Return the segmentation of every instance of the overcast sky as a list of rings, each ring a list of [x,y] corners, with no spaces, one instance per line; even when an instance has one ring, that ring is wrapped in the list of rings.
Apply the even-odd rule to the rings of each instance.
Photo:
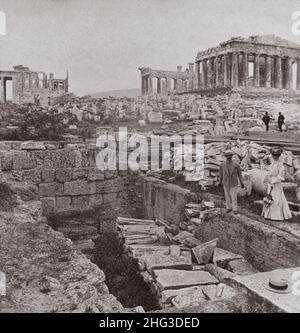
[[[68,68],[70,77],[70,89],[79,95],[101,91],[141,87],[138,66],[148,66],[158,69],[175,70],[177,65],[187,66],[188,62],[195,60],[197,52],[216,45],[234,36],[247,36],[261,34],[275,34],[293,41],[300,43],[300,37],[293,36],[291,28],[293,23],[291,16],[294,11],[300,11],[300,0],[295,0],[0,0],[0,11],[5,12],[7,23],[7,34],[0,37],[0,70],[6,70],[17,64],[22,64],[36,70],[54,73],[57,78],[64,77]]]

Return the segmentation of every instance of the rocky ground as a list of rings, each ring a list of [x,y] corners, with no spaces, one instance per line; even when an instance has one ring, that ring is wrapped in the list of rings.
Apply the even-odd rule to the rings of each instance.
[[[0,312],[115,312],[124,311],[123,307],[109,292],[105,280],[105,274],[84,255],[74,249],[74,245],[59,232],[54,231],[41,216],[41,206],[38,201],[19,205],[11,212],[0,212],[0,269],[5,272],[7,281],[6,296],[0,296]]]

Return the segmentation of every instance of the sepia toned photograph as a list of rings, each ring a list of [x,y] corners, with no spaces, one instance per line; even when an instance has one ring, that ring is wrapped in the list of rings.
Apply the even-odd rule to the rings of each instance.
[[[138,328],[201,328],[200,314],[283,313],[300,313],[300,1],[294,0],[0,0],[0,319],[5,314],[59,313],[92,314],[98,328],[117,328],[128,331]]]

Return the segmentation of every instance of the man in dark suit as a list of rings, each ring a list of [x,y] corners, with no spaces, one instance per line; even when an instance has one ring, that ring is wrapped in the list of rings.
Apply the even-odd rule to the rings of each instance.
[[[280,113],[282,112],[279,112],[278,121],[278,123],[279,131],[282,132],[282,127],[284,123],[285,119],[285,117]]]
[[[225,153],[226,161],[220,165],[219,174],[219,185],[223,185],[225,197],[226,207],[229,214],[233,209],[234,214],[238,214],[237,201],[237,188],[239,181],[242,188],[245,187],[243,182],[241,169],[239,164],[233,161],[232,162],[232,158],[233,154],[231,150],[226,150]]]
[[[265,112],[265,114],[262,119],[266,127],[266,130],[268,133],[269,129],[270,117],[268,113],[269,112]]]

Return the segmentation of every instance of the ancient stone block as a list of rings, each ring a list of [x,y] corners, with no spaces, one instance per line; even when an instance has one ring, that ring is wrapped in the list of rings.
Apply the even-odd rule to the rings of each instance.
[[[123,184],[122,180],[118,178],[119,179],[114,179],[101,181],[97,181],[96,183],[96,187],[97,193],[115,193],[119,192],[123,190]]]
[[[207,300],[214,301],[222,299],[234,297],[237,294],[235,290],[231,287],[222,283],[221,283],[217,285],[215,285],[203,286],[202,291],[205,296]]]
[[[46,149],[44,143],[42,142],[37,142],[31,141],[29,142],[22,142],[20,148],[23,150],[44,150]]]
[[[67,182],[72,180],[72,176],[73,170],[69,168],[70,169],[57,169],[56,171],[55,178],[56,176],[56,181],[62,183]]]
[[[216,248],[214,252],[213,261],[216,265],[225,269],[226,269],[228,263],[233,260],[239,259],[243,259],[243,256],[224,250],[220,248]]]
[[[212,261],[213,256],[216,246],[218,239],[214,239],[209,242],[199,245],[192,249],[193,256],[198,264],[206,264]]]
[[[89,196],[87,195],[79,195],[81,196],[76,196],[72,197],[72,205],[73,209],[78,210],[85,210],[89,208]]]
[[[89,206],[92,207],[96,207],[102,204],[103,203],[103,199],[102,194],[94,194],[89,196]]]
[[[164,290],[161,295],[161,300],[164,304],[173,302],[172,303],[173,305],[178,308],[194,306],[198,305],[199,302],[203,301],[207,300],[206,299],[202,291],[203,286],[194,286],[196,287],[191,287],[173,290],[172,289],[168,290]]]
[[[41,174],[42,180],[42,181],[47,183],[50,182],[54,182],[55,178],[55,170],[51,169],[43,169]]]
[[[55,209],[55,198],[53,197],[43,197],[45,198],[41,198],[40,200],[42,204],[42,206],[43,214],[48,215],[46,214],[53,213]]]
[[[244,259],[239,259],[231,261],[228,264],[228,269],[234,273],[240,275],[247,275],[252,274],[257,272],[257,270],[249,263]]]
[[[63,211],[71,209],[71,196],[59,196],[57,197],[56,198],[56,210],[59,211]]]
[[[75,168],[77,169],[73,169],[73,173],[72,178],[74,180],[83,179],[87,179],[89,171],[89,168]]]
[[[117,193],[110,193],[106,194],[103,194],[103,203],[110,203],[114,205],[116,205],[118,196]]]
[[[173,236],[173,241],[177,242],[178,243],[183,243],[183,242],[186,238],[193,237],[193,234],[186,231],[182,231],[179,233],[174,237]]]
[[[52,183],[43,183],[39,184],[39,192],[41,197],[47,197],[52,196],[63,195],[63,184],[62,184],[54,182]]]
[[[45,151],[44,162],[44,167],[49,169],[53,169],[70,168],[74,167],[74,159],[69,150],[65,149],[62,149],[58,150],[50,150]]]
[[[205,270],[207,271],[214,276],[221,282],[225,281],[223,280],[229,279],[235,276],[236,275],[227,270],[221,268],[213,264],[209,264],[205,265]]]
[[[209,273],[204,271],[187,271],[183,270],[165,269],[161,270],[155,270],[154,273],[156,277],[157,282],[159,285],[161,290],[173,289],[177,289],[194,286],[201,285],[215,284],[219,281]]]
[[[180,256],[180,246],[174,245],[170,245],[170,255],[173,256]]]
[[[105,170],[104,172],[105,174],[105,179],[112,179],[118,177],[118,172],[116,171]]]
[[[32,169],[36,167],[36,163],[34,159],[29,157],[31,156],[24,151],[14,151],[13,154],[13,169],[16,170],[28,169]]]
[[[22,183],[15,183],[10,185],[12,190],[15,194],[19,195],[22,200],[24,201],[28,201],[39,200],[39,194],[38,187],[37,185],[29,184],[25,184],[21,182]]]
[[[64,185],[64,194],[66,195],[70,195],[74,196],[81,195],[95,194],[96,192],[96,183],[90,182],[83,180],[75,180],[77,181],[66,182]]]
[[[104,180],[104,172],[96,168],[89,168],[88,177],[89,180],[92,181],[100,180]]]
[[[12,170],[13,166],[13,152],[9,151],[1,151],[1,167],[2,171],[8,171]]]
[[[0,150],[2,150],[7,151],[11,149],[11,144],[7,142],[0,142]]]
[[[24,170],[23,173],[23,180],[27,183],[37,184],[41,183],[41,170],[39,169],[34,169],[32,170]]]
[[[183,244],[189,247],[189,248],[193,248],[197,246],[201,245],[202,242],[198,239],[194,237],[190,237],[186,238],[183,242]]]
[[[161,254],[157,254],[153,255],[146,254],[142,257],[140,257],[139,261],[144,263],[145,266],[148,271],[150,270],[159,269],[180,269],[191,270],[192,266],[191,258],[188,258],[184,256],[174,256]]]

